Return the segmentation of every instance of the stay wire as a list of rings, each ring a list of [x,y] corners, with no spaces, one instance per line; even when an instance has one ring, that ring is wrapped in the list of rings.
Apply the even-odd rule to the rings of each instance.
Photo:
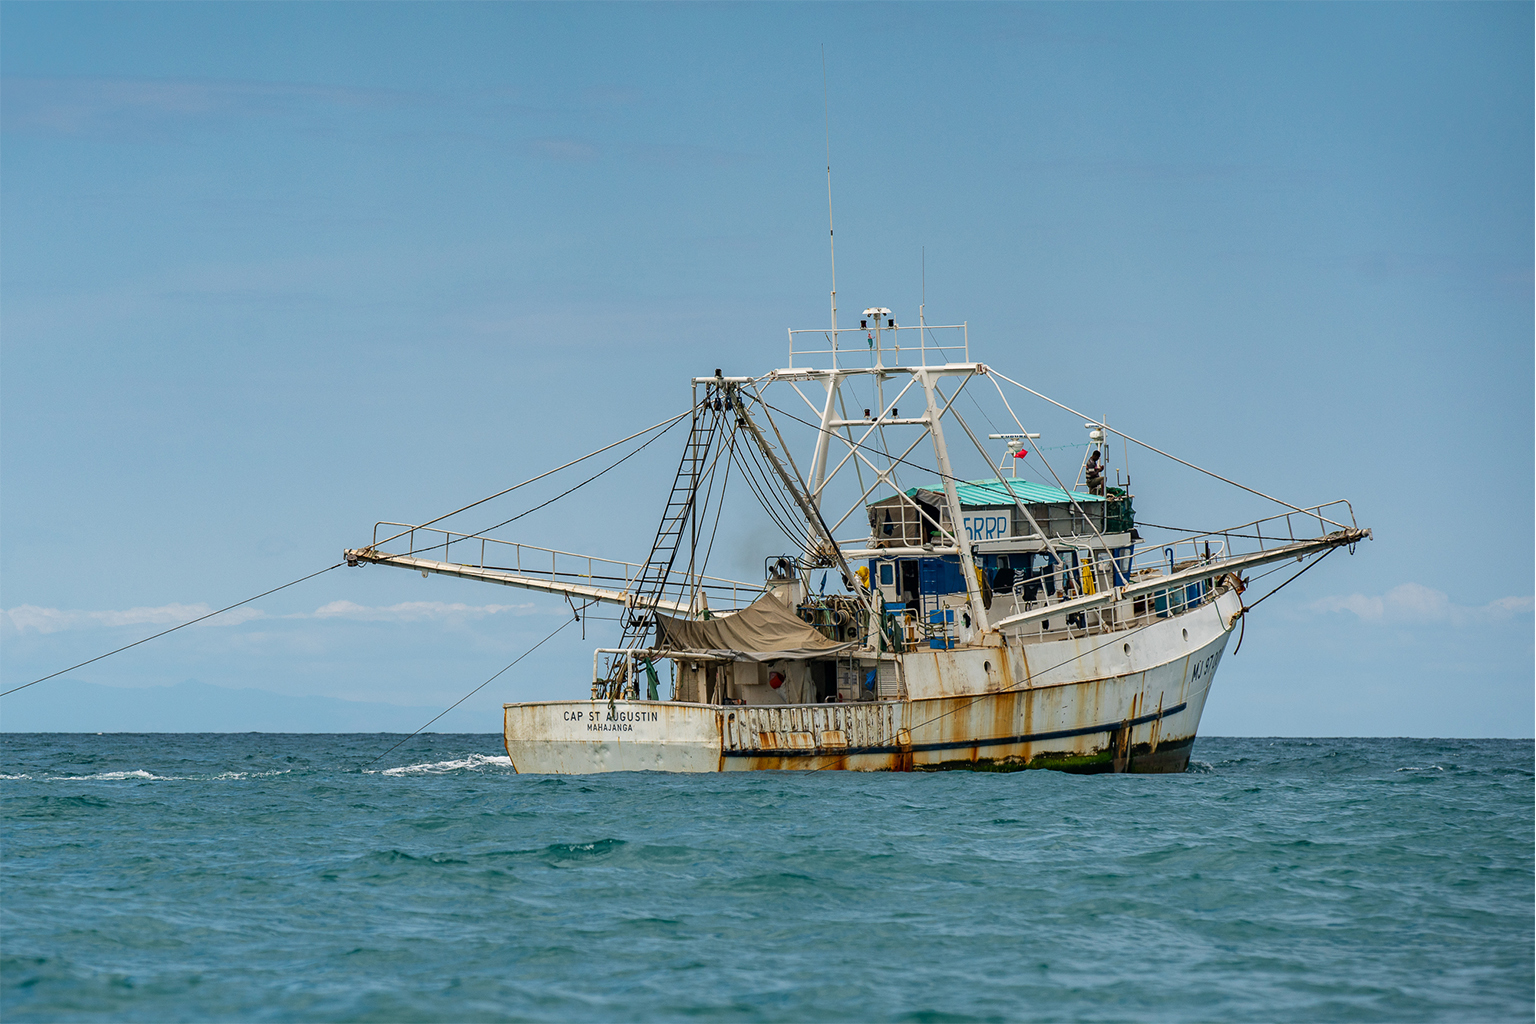
[[[659,596],[665,599],[668,587],[676,587],[680,600],[685,596],[692,600],[692,594],[703,589],[704,566],[697,563],[697,538],[695,534],[689,553],[689,563],[681,574],[681,583],[671,583],[671,577],[677,574],[675,570],[669,572],[667,581],[663,584]],[[722,460],[728,455],[729,441],[723,441],[715,448],[714,455],[707,469],[700,475],[703,482],[703,497],[699,498],[699,488],[695,484],[694,497],[697,520],[707,520],[717,472]],[[727,475],[730,461],[726,460]],[[722,505],[724,484],[722,484]],[[697,585],[692,583],[697,578]]]
[[[1016,386],[1040,399],[1120,436],[1126,440],[1213,478],[1286,507],[1291,510],[1314,516],[1318,515],[1283,500],[1191,463],[1125,433],[1044,395],[1000,373],[989,366],[987,371],[993,376]],[[1344,524],[1335,523],[1331,520],[1325,520],[1342,529]]]
[[[1243,605],[1241,612],[1245,614],[1279,591],[1326,558],[1339,548],[1334,547],[1329,549],[1320,556],[1309,563],[1296,573],[1278,586],[1250,605]]]
[[[429,721],[366,764],[360,766],[359,770],[366,769],[414,737],[492,682],[542,646],[575,620],[563,620],[558,627],[502,669]]]
[[[725,496],[734,459],[726,459],[721,485],[721,491],[717,505],[715,518],[704,558],[699,564],[695,575],[700,578],[698,590],[705,593],[705,584],[701,581],[710,559],[725,501]],[[734,433],[726,443],[729,450],[733,451],[736,441]],[[713,468],[711,472],[710,491],[712,494],[714,473]]]
[[[503,522],[476,532],[464,535],[461,539],[481,538],[486,534],[514,522],[555,502],[592,482],[641,452],[652,443],[667,434],[681,420],[680,416],[637,448],[592,476],[550,499],[524,511]],[[433,550],[440,545],[435,544],[425,549],[414,549],[408,554],[416,554]]]
[[[419,529],[473,508],[525,486],[547,477],[659,428],[671,426],[691,413],[690,409],[668,420],[662,421],[597,450],[484,498],[420,524],[413,528]],[[378,543],[387,543],[411,531],[406,529]]]
[[[1228,531],[1199,531],[1146,522],[1138,519],[1135,525],[1165,530],[1198,538],[1236,537],[1242,539],[1254,539],[1264,541],[1272,541],[1285,542],[1296,538],[1286,538],[1257,534],[1251,535]]]
[[[809,546],[809,530],[803,528],[798,532],[793,524],[798,524],[800,514],[795,510],[790,510],[780,491],[780,486],[769,480],[769,472],[762,464],[755,445],[744,445],[750,463],[742,460],[743,475],[760,504],[787,539],[804,547]]]
[[[0,692],[0,697],[5,696],[135,647],[175,631],[245,605],[339,567],[345,563],[339,562],[328,567],[246,599],[172,627],[114,650],[16,687]]]

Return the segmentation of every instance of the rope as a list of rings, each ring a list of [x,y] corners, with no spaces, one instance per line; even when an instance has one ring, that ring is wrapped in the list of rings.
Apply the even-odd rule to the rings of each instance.
[[[1244,605],[1240,613],[1245,614],[1282,589],[1301,575],[1308,571],[1338,549],[1330,548],[1321,556],[1309,563],[1295,574],[1251,605]]]
[[[558,495],[503,522],[469,535],[469,538],[478,537],[500,528],[543,508],[583,487],[597,479],[639,453],[652,443],[667,434],[683,417],[678,417],[643,444],[614,463]]]
[[[1214,538],[1236,537],[1242,539],[1254,539],[1264,541],[1289,542],[1297,539],[1289,537],[1267,536],[1260,534],[1251,535],[1228,531],[1197,531],[1190,529],[1150,523],[1138,519],[1135,525],[1158,529],[1162,529],[1199,538],[1205,537]]]
[[[345,563],[336,564],[266,591],[252,597],[201,616],[114,650],[19,686],[0,692],[0,698],[39,683],[93,663],[193,624],[200,622],[238,607],[245,605],[339,567]]]
[[[575,620],[564,620],[557,628],[521,655],[425,724],[364,765],[360,766],[359,770],[366,769],[414,737],[513,667],[565,628]]]
[[[427,521],[413,528],[421,528],[458,514],[563,470],[659,428],[671,426],[692,413],[691,409],[669,419],[658,423],[572,461],[510,487],[451,512]],[[378,543],[387,543],[409,532],[408,528]]]
[[[988,373],[1072,414],[1076,415],[1147,449],[1206,475],[1286,507],[1294,511],[1314,516],[1318,514],[1306,510],[1181,459],[1106,424],[1100,423],[1093,417],[1081,413],[1022,384],[1007,377],[989,366]],[[1344,524],[1335,523],[1331,520],[1325,520],[1342,529]]]

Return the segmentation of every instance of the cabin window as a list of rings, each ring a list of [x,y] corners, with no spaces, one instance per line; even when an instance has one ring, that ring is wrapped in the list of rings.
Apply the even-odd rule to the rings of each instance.
[[[879,570],[880,586],[888,587],[894,585],[894,571],[893,566],[890,562],[880,563]]]

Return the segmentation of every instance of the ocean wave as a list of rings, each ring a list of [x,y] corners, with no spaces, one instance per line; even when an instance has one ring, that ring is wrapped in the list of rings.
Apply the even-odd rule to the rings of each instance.
[[[366,772],[369,774],[379,774],[395,777],[420,774],[439,774],[462,770],[476,770],[489,767],[498,768],[512,768],[512,763],[509,757],[477,754],[472,754],[465,758],[416,764]]]
[[[134,770],[111,771],[85,775],[50,775],[38,777],[27,775],[0,775],[0,780],[22,780],[48,782],[71,781],[230,781],[268,777],[290,773],[293,769],[285,769],[257,772],[227,771],[209,775],[163,776],[141,769]]]
[[[1445,771],[1442,766],[1432,764],[1427,766],[1414,766],[1400,767],[1394,770],[1398,772]]]

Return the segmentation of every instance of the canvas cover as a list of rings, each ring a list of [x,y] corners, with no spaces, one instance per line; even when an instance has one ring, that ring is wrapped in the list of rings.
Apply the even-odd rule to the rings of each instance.
[[[660,646],[711,654],[737,660],[766,661],[825,657],[852,648],[857,644],[831,641],[802,620],[771,594],[765,594],[752,604],[739,611],[700,621],[657,614]]]

